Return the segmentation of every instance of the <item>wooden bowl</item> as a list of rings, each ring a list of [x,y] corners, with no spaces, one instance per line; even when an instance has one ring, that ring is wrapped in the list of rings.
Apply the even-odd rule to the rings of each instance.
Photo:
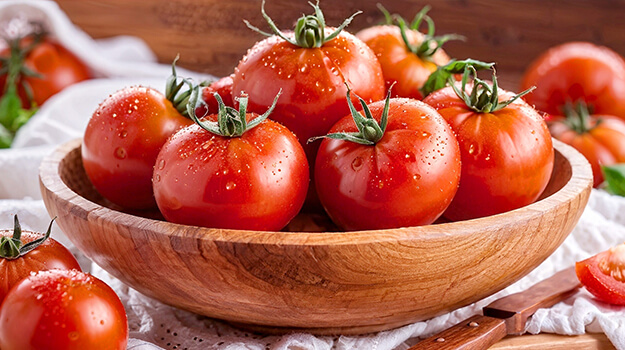
[[[587,202],[592,184],[592,173],[586,160],[576,150],[554,140],[556,152],[554,173],[542,199],[526,207],[494,216],[465,221],[387,230],[350,232],[260,232],[192,227],[136,216],[111,209],[97,193],[85,175],[80,154],[80,140],[75,140],[62,146],[42,163],[40,171],[41,188],[46,207],[70,240],[87,256],[113,275],[140,292],[168,304],[200,314],[265,331],[280,332],[295,330],[323,334],[353,334],[384,330],[433,317],[479,300],[512,284],[544,261],[564,240],[576,224]],[[298,218],[297,223],[306,222],[307,218]]]

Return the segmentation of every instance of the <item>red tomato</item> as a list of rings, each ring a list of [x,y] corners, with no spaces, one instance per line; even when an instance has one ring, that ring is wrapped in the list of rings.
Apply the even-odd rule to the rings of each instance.
[[[181,115],[171,102],[161,93],[151,88],[143,87],[129,87],[116,92],[101,103],[89,121],[85,133],[82,148],[83,165],[90,180],[101,195],[112,202],[125,208],[134,209],[144,209],[157,208],[152,189],[152,174],[158,152],[169,136],[184,126],[191,124],[191,120]]]
[[[432,106],[449,122],[457,137],[461,152],[462,170],[460,184],[457,194],[444,216],[452,220],[462,220],[492,215],[515,209],[534,202],[546,187],[552,173],[554,154],[551,139],[547,126],[540,114],[526,103],[519,99],[502,109],[491,112],[477,112],[469,107],[456,93],[452,87],[448,86],[429,95],[424,101]],[[498,101],[506,101],[513,97],[513,93],[498,89]],[[461,83],[456,84],[461,90]]]
[[[175,134],[166,142],[158,156],[154,173],[154,192],[160,211],[168,221],[183,224],[219,228],[258,230],[280,230],[300,211],[306,195],[309,178],[308,164],[303,150],[294,135],[284,126],[270,120],[265,121],[237,136],[221,136],[205,130],[197,124],[184,128]],[[248,124],[259,116],[254,113],[246,113]],[[218,115],[211,115],[208,122],[218,120]]]
[[[3,276],[0,282],[0,302],[4,299],[9,290],[16,284],[23,279],[29,276],[33,272],[55,269],[63,269],[68,270],[73,269],[80,270],[80,266],[75,258],[68,249],[53,239],[44,237],[49,236],[49,231],[43,236],[40,234],[28,231],[22,231],[16,218],[16,226],[18,229],[17,239],[21,242],[18,249],[24,250],[24,245],[37,240],[42,241],[33,249],[25,253],[21,253],[17,256],[11,255],[0,249],[0,276]],[[7,240],[16,235],[16,230],[0,230],[0,234],[2,245],[8,244]]]
[[[582,100],[591,107],[593,113],[605,115],[614,115],[625,119],[625,64],[625,60],[609,48],[583,42],[571,42],[554,47],[543,54],[529,66],[522,79],[521,89],[526,89],[532,86],[536,86],[536,90],[525,97],[526,101],[537,109],[550,114],[559,115],[563,112],[561,108],[568,102],[575,102]]]
[[[608,303],[618,305],[625,305],[625,244],[621,244],[587,259],[576,263],[575,267],[578,278],[588,291],[597,298]]]
[[[52,270],[42,271],[23,280],[8,293],[0,311],[0,347],[4,350],[77,350],[91,349],[108,350],[125,350],[128,339],[128,328],[126,315],[123,305],[113,290],[103,282],[94,277],[75,270]]]
[[[567,120],[557,119],[551,123],[550,130],[553,137],[562,141],[572,146],[585,156],[592,168],[594,180],[594,187],[597,187],[603,183],[604,179],[601,169],[601,165],[611,165],[619,163],[625,163],[625,121],[617,117],[601,115],[588,115],[582,116],[577,114],[570,116]]]
[[[21,75],[21,81],[25,82],[29,86],[32,91],[33,101],[38,105],[42,105],[48,98],[64,89],[66,87],[73,84],[90,78],[91,76],[89,69],[85,64],[72,53],[52,39],[46,38],[35,46],[25,57],[23,62],[24,66],[32,71],[39,73],[43,77],[33,77]],[[23,88],[20,87],[19,93],[24,108],[29,108],[31,104]],[[9,58],[10,52],[7,48],[0,56]],[[22,48],[28,45],[33,40],[29,39],[22,42]],[[4,88],[6,74],[0,80],[1,87]]]
[[[380,62],[387,90],[392,84],[396,83],[393,92],[395,97],[408,97],[421,100],[423,96],[419,90],[424,84],[432,72],[436,70],[437,66],[442,66],[450,62],[450,57],[440,48],[431,53],[431,47],[438,45],[433,39],[433,32],[426,36],[416,29],[405,28],[405,34],[409,45],[407,45],[402,36],[400,27],[393,25],[383,25],[367,28],[357,33],[357,37],[365,42],[373,51]],[[418,51],[419,47],[425,40],[429,43],[427,51],[423,52]],[[451,35],[450,39],[456,37]]]
[[[364,145],[349,141],[325,138],[321,143],[315,166],[315,181],[319,197],[328,214],[337,225],[346,230],[382,229],[429,224],[435,221],[449,205],[458,187],[461,167],[458,144],[449,125],[433,108],[417,100],[403,98],[391,99],[387,125],[383,137],[373,145]],[[331,129],[330,133],[345,132],[355,133],[359,130],[350,114],[343,118]],[[380,123],[385,101],[380,101],[370,104],[371,115]]]
[[[234,107],[234,103],[232,95],[233,75],[229,75],[214,82],[202,90],[202,97],[208,108],[208,112],[204,109],[198,109],[196,112],[197,115],[214,114],[218,112],[218,103],[213,94],[214,93],[218,93],[225,105],[228,106]]]

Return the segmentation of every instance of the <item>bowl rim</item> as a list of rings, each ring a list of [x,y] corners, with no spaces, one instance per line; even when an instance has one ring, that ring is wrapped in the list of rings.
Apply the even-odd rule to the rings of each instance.
[[[438,239],[444,236],[474,234],[479,228],[498,226],[501,230],[515,222],[528,220],[566,201],[576,197],[582,192],[592,188],[593,177],[590,165],[584,156],[572,147],[552,138],[554,151],[561,154],[571,168],[571,176],[565,185],[552,194],[526,206],[499,214],[467,220],[401,228],[374,230],[328,232],[306,232],[264,231],[211,228],[186,225],[142,217],[108,208],[79,195],[62,180],[58,171],[60,164],[68,154],[82,146],[82,139],[78,138],[60,145],[42,161],[39,171],[39,177],[42,191],[47,190],[62,200],[80,207],[94,220],[112,223],[114,225],[141,226],[143,230],[148,230],[157,235],[187,239],[195,239],[234,243],[257,244],[272,244],[302,246],[365,244],[417,239],[422,240]]]

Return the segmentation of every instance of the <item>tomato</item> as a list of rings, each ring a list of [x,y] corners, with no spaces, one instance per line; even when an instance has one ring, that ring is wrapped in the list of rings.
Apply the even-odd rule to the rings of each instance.
[[[576,262],[575,267],[578,278],[588,291],[600,300],[611,304],[620,305],[625,305],[625,244],[620,244],[607,250],[580,262]]]
[[[284,92],[270,118],[285,126],[295,133],[306,153],[310,164],[314,164],[318,143],[306,143],[309,138],[326,134],[333,124],[350,112],[346,101],[347,83],[353,92],[367,101],[376,101],[384,98],[384,82],[380,65],[371,49],[353,35],[343,31],[329,41],[333,28],[326,28],[324,22],[315,16],[306,16],[299,19],[302,25],[296,26],[297,32],[279,33],[255,44],[242,59],[235,70],[233,81],[233,97],[246,92],[249,96],[249,108],[251,112],[261,113],[266,110],[279,90]],[[319,39],[308,42],[302,39],[313,37]],[[311,185],[311,196],[315,195]],[[313,203],[314,197],[308,200]]]
[[[476,83],[467,85],[467,89],[473,88],[477,90],[474,98],[470,98],[467,91],[462,91],[464,83],[446,87],[429,95],[424,101],[432,106],[449,122],[457,137],[461,152],[462,170],[459,190],[444,216],[452,220],[462,220],[492,215],[515,209],[534,202],[545,188],[550,178],[553,166],[554,153],[548,128],[541,115],[526,103],[518,99],[506,105],[514,95],[497,87],[494,74],[492,84],[475,78]],[[470,106],[457,95],[463,93],[470,102]]]
[[[358,32],[356,36],[363,41],[372,49],[380,63],[387,89],[396,82],[393,96],[420,99],[424,98],[420,90],[430,75],[439,66],[445,65],[450,61],[450,57],[441,48],[442,44],[436,41],[443,38],[443,42],[460,37],[453,35],[441,37],[434,37],[433,23],[426,13],[429,7],[425,7],[417,16],[409,28],[404,24],[404,20],[398,17],[401,27],[389,24],[371,27]],[[433,26],[428,34],[423,34],[417,30],[424,18]],[[403,31],[407,40],[405,41],[402,35]]]
[[[386,128],[381,139],[378,134],[368,145],[346,140],[325,138],[321,143],[315,166],[315,183],[320,200],[331,219],[340,227],[347,230],[383,229],[431,224],[446,210],[457,190],[461,171],[459,147],[451,128],[433,108],[419,101],[405,98],[390,99]],[[370,126],[358,127],[350,114],[331,127],[330,134],[345,133],[356,134]],[[379,124],[383,124],[384,100],[369,104],[370,114]]]
[[[212,83],[206,87],[202,90],[202,96],[208,108],[208,112],[201,110],[196,111],[196,115],[204,115],[205,113],[212,114],[217,113],[218,109],[218,103],[216,99],[213,94],[216,93],[220,96],[223,102],[227,106],[234,107],[234,102],[232,96],[233,75],[229,75],[218,80]]]
[[[167,141],[158,155],[154,172],[154,192],[160,211],[168,221],[182,224],[220,228],[259,230],[281,230],[301,209],[307,192],[309,177],[309,170],[304,151],[293,133],[280,124],[270,120],[265,120],[271,109],[261,116],[245,112],[246,97],[240,97],[241,113],[221,103],[219,115],[209,115],[208,119],[182,129]],[[245,116],[247,125],[241,119],[241,115]],[[213,129],[205,125],[213,125]]]
[[[91,74],[89,69],[81,60],[59,43],[48,37],[36,42],[32,50],[23,53],[27,54],[20,63],[28,69],[39,74],[39,77],[20,74],[18,81],[19,85],[22,82],[28,86],[32,93],[32,101],[38,105],[42,105],[48,98],[64,89],[66,87],[75,83],[91,78]],[[24,88],[20,86],[19,93],[24,108],[28,108],[32,105]],[[19,50],[22,50],[34,41],[30,37],[20,42]],[[12,54],[11,50],[7,49],[0,54],[0,57],[9,59],[10,55]],[[4,88],[6,81],[6,75],[3,75],[0,79],[1,86]]]
[[[614,115],[625,119],[625,60],[609,48],[583,42],[572,42],[553,47],[543,54],[528,67],[522,79],[521,88],[525,89],[531,86],[536,86],[536,90],[525,97],[526,101],[538,109],[550,114],[561,115],[563,106],[568,102],[574,103],[580,100],[590,106],[593,113],[604,115]]]
[[[80,350],[88,349],[109,350],[119,350],[126,349],[128,338],[128,326],[124,307],[114,291],[101,280],[76,270],[50,270],[39,272],[21,281],[7,295],[0,310],[0,347],[4,350]]]
[[[185,105],[175,106],[165,95],[149,87],[134,86],[125,88],[111,95],[100,104],[92,116],[86,128],[82,146],[82,156],[84,168],[90,180],[100,194],[111,202],[128,209],[146,209],[157,208],[152,189],[152,174],[157,155],[167,138],[184,126],[193,122],[178,111],[184,111]]]
[[[571,110],[567,119],[554,119],[550,126],[550,130],[553,137],[562,141],[572,146],[585,156],[592,168],[594,180],[594,187],[597,187],[603,183],[604,177],[601,170],[601,166],[611,165],[619,163],[625,163],[625,121],[615,116],[599,115],[589,115],[589,113],[585,108],[580,106],[577,112]]]
[[[55,269],[63,269],[67,270],[74,269],[81,270],[77,261],[70,251],[61,244],[49,237],[51,225],[45,235],[40,234],[28,231],[22,231],[17,216],[15,216],[15,228],[12,230],[0,230],[0,275],[3,276],[0,282],[0,302],[4,299],[9,290],[16,284],[23,279],[29,276],[33,272]],[[12,237],[16,241],[10,242]]]

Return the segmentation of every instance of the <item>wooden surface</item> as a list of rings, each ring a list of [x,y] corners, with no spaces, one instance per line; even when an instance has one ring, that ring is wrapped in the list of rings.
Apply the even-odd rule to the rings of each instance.
[[[426,4],[432,5],[431,15],[437,24],[437,33],[457,33],[466,36],[466,42],[449,42],[445,47],[453,57],[463,58],[468,57],[496,62],[504,88],[516,90],[520,75],[530,61],[549,47],[559,43],[576,40],[588,41],[608,46],[625,56],[625,22],[621,19],[625,11],[625,2],[606,0],[567,0],[565,6],[558,0],[495,1],[491,0],[443,0],[435,1],[413,0],[381,1],[392,12],[400,13],[409,20]],[[144,38],[162,62],[170,63],[178,52],[182,55],[179,65],[221,76],[231,73],[241,57],[261,36],[249,30],[242,21],[243,17],[262,29],[269,30],[260,16],[260,0],[238,0],[232,1],[206,0],[56,0],[61,7],[77,25],[94,37],[99,38],[122,34],[129,34]],[[353,32],[379,22],[382,18],[375,1],[347,0],[336,2],[321,0],[320,4],[325,13],[328,24],[336,26],[345,18],[358,10],[365,12],[356,17],[348,29]],[[306,0],[268,0],[266,10],[282,29],[291,29],[297,17],[312,12]]]
[[[446,330],[431,337],[425,339],[407,350],[478,350],[487,349],[507,335],[505,320],[481,315],[475,315]]]
[[[590,168],[584,158],[570,147],[554,140],[556,151],[555,170],[544,199],[520,209],[490,217],[467,221],[381,231],[337,232],[260,232],[210,229],[178,225],[122,213],[97,204],[104,203],[86,178],[80,157],[79,140],[63,146],[43,162],[40,174],[44,201],[51,216],[58,216],[57,224],[80,250],[114,276],[141,292],[169,304],[194,312],[267,332],[298,330],[321,334],[340,334],[361,333],[393,328],[444,313],[479,300],[511,284],[536,267],[558,247],[575,225],[588,199],[592,180]]]
[[[604,334],[596,333],[573,336],[569,336],[550,334],[527,335],[519,336],[509,336],[491,347],[489,350],[613,350],[615,348]]]

